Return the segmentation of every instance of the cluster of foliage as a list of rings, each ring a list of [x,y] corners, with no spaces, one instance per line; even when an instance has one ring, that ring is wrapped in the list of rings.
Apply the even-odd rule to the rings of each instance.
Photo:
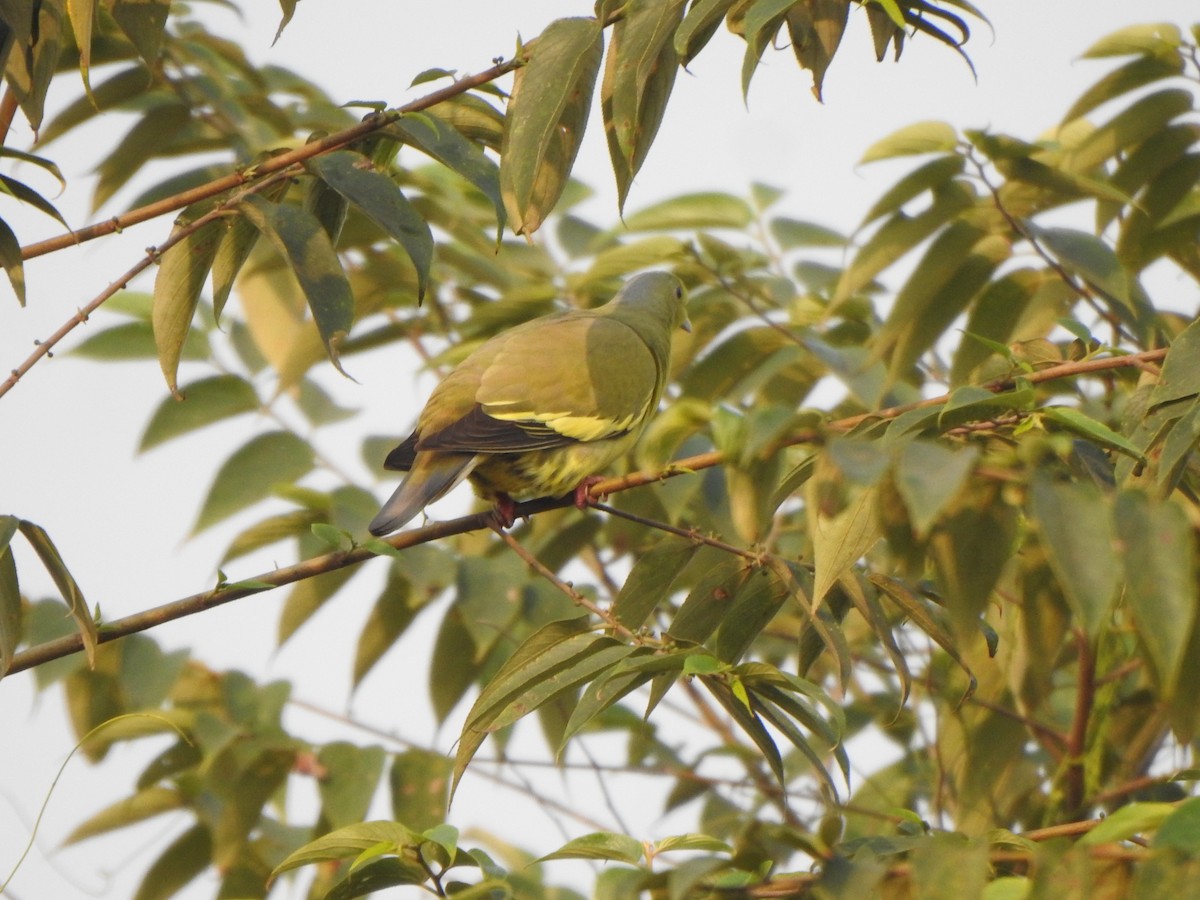
[[[119,69],[43,128],[43,143],[108,109],[136,109],[140,119],[100,168],[99,205],[151,158],[224,149],[236,164],[190,170],[146,191],[120,223],[180,210],[173,233],[140,267],[159,262],[153,293],[96,298],[125,319],[77,346],[84,357],[157,359],[171,390],[143,433],[144,450],[242,415],[253,435],[221,465],[194,526],[200,532],[272,498],[267,517],[232,536],[222,566],[277,542],[293,542],[301,564],[180,600],[175,616],[291,582],[278,633],[281,643],[346,588],[365,559],[389,571],[348,665],[358,685],[423,612],[441,612],[428,681],[434,711],[442,721],[470,699],[454,760],[425,749],[306,742],[282,726],[290,686],[212,670],[135,632],[164,619],[162,609],[121,623],[96,622],[48,535],[25,518],[0,518],[0,667],[62,685],[83,752],[98,762],[115,743],[165,735],[178,739],[147,763],[131,794],[78,826],[76,841],[178,810],[195,819],[150,865],[138,897],[167,897],[211,865],[222,874],[221,896],[266,896],[273,876],[313,865],[312,895],[347,899],[401,883],[462,897],[541,896],[547,868],[501,843],[465,848],[446,821],[448,797],[481,745],[535,715],[551,748],[566,756],[580,734],[627,734],[627,765],[662,775],[668,810],[694,805],[696,831],[651,842],[615,832],[587,834],[542,857],[617,860],[597,877],[604,895],[803,895],[1027,896],[1072,888],[1161,893],[1195,879],[1199,805],[1169,761],[1186,759],[1200,716],[1189,687],[1200,669],[1195,523],[1200,517],[1200,332],[1177,297],[1153,297],[1146,271],[1172,270],[1177,284],[1200,281],[1200,127],[1196,126],[1199,27],[1133,26],[1097,44],[1086,55],[1117,62],[1041,140],[922,122],[869,147],[863,160],[921,158],[867,212],[853,237],[783,213],[780,192],[760,184],[749,199],[706,192],[659,203],[605,229],[574,211],[585,190],[569,177],[597,79],[621,203],[659,128],[675,76],[723,23],[746,40],[745,87],[767,44],[786,30],[817,91],[852,10],[870,17],[878,55],[914,32],[957,46],[940,25],[968,34],[961,17],[923,0],[710,0],[601,3],[594,18],[558,19],[511,60],[357,124],[297,74],[251,66],[236,47],[153,2],[112,1],[82,23],[71,6],[72,45],[40,43],[65,32],[65,4],[45,1],[40,30],[8,28],[8,79],[27,66],[22,108],[36,125],[51,72],[106,61]],[[692,333],[676,343],[668,400],[611,496],[589,511],[537,503],[511,535],[493,535],[483,514],[362,543],[376,499],[318,451],[322,427],[351,418],[320,383],[356,353],[402,343],[440,370],[495,332],[566,303],[592,306],[645,266],[669,266],[689,285]],[[34,545],[63,598],[24,601],[8,544],[18,532]],[[857,783],[846,742],[872,732],[891,743],[897,760]],[[288,823],[287,786],[316,778],[322,803],[313,823]],[[696,712],[698,738],[681,744],[657,726],[665,697]],[[395,822],[363,822],[386,771]],[[1095,216],[1088,231],[1058,225],[1063,207]],[[364,439],[363,457],[376,467],[391,436]],[[14,285],[24,276],[10,249],[0,254]],[[493,82],[515,72],[509,96]]]

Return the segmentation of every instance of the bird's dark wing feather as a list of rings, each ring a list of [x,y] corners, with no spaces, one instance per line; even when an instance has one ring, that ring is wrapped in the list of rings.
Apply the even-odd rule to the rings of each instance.
[[[415,444],[415,450],[474,453],[503,453],[550,449],[576,443],[575,439],[561,434],[541,422],[509,421],[497,419],[484,412],[477,404],[470,412],[448,426],[432,434],[423,436]]]
[[[415,431],[399,445],[391,451],[384,460],[383,467],[388,470],[399,471],[409,471],[412,467],[416,455],[417,435]]]

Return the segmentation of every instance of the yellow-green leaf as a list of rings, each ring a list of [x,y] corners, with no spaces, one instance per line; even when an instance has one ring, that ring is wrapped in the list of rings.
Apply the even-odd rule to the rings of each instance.
[[[292,433],[277,431],[257,436],[233,453],[218,470],[192,530],[197,533],[247,507],[268,497],[276,485],[291,485],[313,468],[313,450],[307,443]]]
[[[255,194],[238,204],[242,214],[272,242],[281,256],[288,262],[304,294],[329,358],[338,371],[344,374],[339,359],[338,347],[349,331],[353,321],[354,301],[348,280],[326,232],[315,218],[296,206],[272,203]]]
[[[602,24],[592,18],[565,18],[552,21],[540,35],[523,48],[529,61],[516,71],[501,148],[500,185],[510,221],[516,234],[533,234],[554,207],[565,186],[580,145],[603,52]]]

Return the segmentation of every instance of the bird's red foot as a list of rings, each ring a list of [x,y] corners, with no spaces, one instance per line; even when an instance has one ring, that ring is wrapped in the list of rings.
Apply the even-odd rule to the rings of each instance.
[[[500,493],[497,495],[493,514],[499,526],[504,529],[510,528],[514,524],[516,503],[513,499],[506,494]]]
[[[603,476],[593,475],[584,478],[575,489],[574,494],[574,504],[578,509],[583,510],[587,509],[591,505],[590,489],[595,485],[605,480]]]

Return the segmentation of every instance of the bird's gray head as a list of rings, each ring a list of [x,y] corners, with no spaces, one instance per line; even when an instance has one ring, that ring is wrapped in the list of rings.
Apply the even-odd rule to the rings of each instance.
[[[612,302],[627,308],[637,308],[665,321],[669,326],[669,331],[681,328],[690,332],[691,328],[686,309],[686,293],[680,280],[674,274],[663,272],[650,272],[636,276],[628,281]]]

